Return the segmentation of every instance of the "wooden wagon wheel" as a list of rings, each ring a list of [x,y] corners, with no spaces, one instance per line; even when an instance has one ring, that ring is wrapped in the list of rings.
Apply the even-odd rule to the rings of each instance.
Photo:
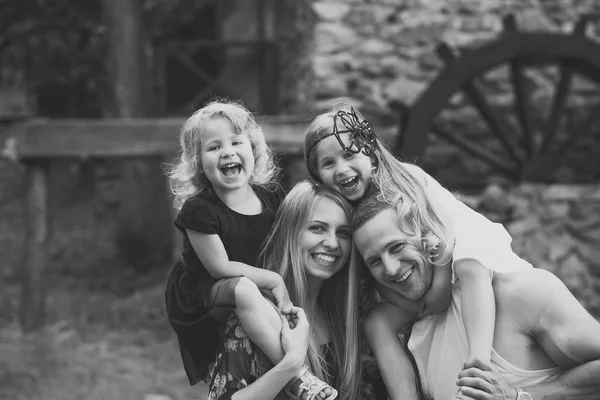
[[[574,75],[579,74],[600,85],[600,45],[585,36],[587,18],[580,19],[571,34],[531,32],[519,32],[513,15],[508,15],[503,20],[504,32],[496,41],[460,54],[445,43],[438,45],[437,52],[445,63],[445,67],[427,89],[403,115],[397,149],[401,158],[422,163],[430,132],[434,133],[483,162],[502,175],[515,180],[542,180],[540,172],[543,162],[551,157],[560,157],[581,138],[586,136],[600,121],[600,106],[596,106],[576,130],[572,131],[566,142],[557,140],[558,127],[565,113]],[[461,91],[473,105],[489,128],[489,132],[501,145],[502,151],[492,151],[484,146],[478,146],[456,132],[451,132],[435,119],[447,105],[454,94]],[[540,130],[532,128],[528,96],[525,86],[525,69],[542,65],[559,67],[560,77],[556,86],[549,113]],[[509,65],[511,81],[514,91],[514,109],[520,132],[515,133],[505,117],[488,102],[481,85],[481,76],[502,65]]]

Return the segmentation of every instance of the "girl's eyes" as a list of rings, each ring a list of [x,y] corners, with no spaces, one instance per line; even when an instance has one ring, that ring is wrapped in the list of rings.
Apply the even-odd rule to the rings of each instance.
[[[324,168],[325,168],[329,167],[333,165],[333,162],[330,160],[326,160],[321,163],[321,167]]]
[[[214,146],[209,146],[207,149],[207,151],[211,151],[216,150],[220,147],[219,146],[213,145]]]
[[[346,159],[350,159],[354,157],[355,155],[356,154],[351,152],[347,152],[344,154],[344,158]]]

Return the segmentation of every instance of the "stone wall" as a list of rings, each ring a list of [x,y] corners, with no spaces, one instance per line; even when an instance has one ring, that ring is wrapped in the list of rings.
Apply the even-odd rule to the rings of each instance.
[[[315,19],[311,36],[304,34],[302,38],[313,40],[302,47],[313,71],[298,75],[303,81],[291,87],[304,89],[287,95],[290,102],[297,96],[295,111],[321,112],[333,97],[349,97],[367,115],[379,133],[392,143],[397,132],[398,115],[390,106],[395,100],[411,105],[444,67],[435,52],[436,45],[442,40],[457,48],[472,48],[497,38],[502,31],[501,16],[511,13],[516,16],[518,29],[528,31],[570,32],[583,13],[593,15],[586,36],[595,40],[600,38],[600,1],[594,0],[304,0],[299,3],[310,5]],[[503,222],[513,236],[514,250],[536,266],[552,271],[560,277],[588,310],[600,319],[600,262],[591,252],[600,245],[600,183],[600,135],[596,134],[573,148],[564,156],[547,160],[550,180],[568,185],[489,185],[482,196],[474,196],[472,203],[492,218]],[[495,178],[481,163],[438,138],[431,137],[424,166],[436,178],[452,189],[465,189],[457,183],[457,177],[466,178],[458,183],[473,182],[484,187]],[[527,70],[526,80],[534,126],[538,131],[547,116],[558,79],[558,68],[544,67]],[[487,141],[487,147],[494,148],[489,130],[473,107],[458,93],[443,113],[442,120],[474,142]],[[507,65],[485,73],[481,80],[487,99],[515,129],[514,96]],[[594,104],[600,104],[599,86],[579,77],[574,82],[566,113],[558,133],[564,140]],[[303,162],[299,159],[291,162],[292,169],[303,170]]]
[[[502,31],[501,17],[508,13],[516,14],[519,30],[530,31],[534,30],[570,32],[581,14],[588,13],[600,17],[600,2],[591,0],[319,0],[314,0],[311,4],[317,19],[314,29],[314,45],[310,57],[314,74],[310,77],[314,100],[305,107],[322,110],[333,97],[350,96],[369,117],[382,134],[391,140],[396,133],[397,114],[390,105],[396,100],[410,105],[431,82],[444,65],[435,53],[435,46],[442,40],[458,48],[474,47],[496,38]],[[458,176],[478,182],[490,175],[485,165],[457,150],[441,139],[432,138],[428,151],[425,166],[435,177],[451,185]],[[488,127],[465,98],[458,94],[451,99],[448,109],[442,115],[446,121],[450,121],[454,132],[459,132],[473,142],[489,141],[485,147],[495,148]],[[600,170],[592,160],[600,154],[600,138],[591,146],[589,140],[573,150],[567,167],[558,164],[550,179],[557,181],[574,181],[589,182],[600,179]],[[554,88],[558,81],[557,68],[528,69],[526,75],[527,90],[531,101],[533,123],[538,127],[542,125],[547,115]],[[508,66],[503,66],[481,76],[484,89],[489,101],[516,131],[516,120],[513,108],[514,102]],[[582,78],[577,78],[559,134],[564,137],[574,129],[573,124],[582,119],[588,106],[600,100],[599,88]],[[597,38],[600,34],[600,19],[593,18],[586,36]]]
[[[511,187],[493,184],[489,186],[480,197],[464,198],[465,202],[497,222],[502,222],[513,238],[512,246],[515,252],[535,266],[551,271],[559,277],[588,311],[600,321],[600,258],[597,253],[600,242],[600,185],[551,185],[527,184]]]

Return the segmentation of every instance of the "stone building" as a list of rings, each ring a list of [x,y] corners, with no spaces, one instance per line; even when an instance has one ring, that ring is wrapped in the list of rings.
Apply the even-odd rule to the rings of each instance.
[[[546,31],[570,33],[578,19],[585,14],[591,17],[586,36],[600,41],[600,2],[589,0],[371,0],[317,0],[303,2],[310,12],[304,14],[305,21],[304,43],[295,74],[283,74],[294,82],[281,84],[282,98],[287,99],[289,112],[323,110],[332,97],[350,97],[392,145],[398,130],[398,112],[393,109],[394,102],[411,104],[443,68],[443,64],[435,52],[436,45],[442,40],[459,49],[472,48],[495,39],[502,33],[502,15],[515,14],[518,28],[525,31]],[[600,264],[593,251],[600,243],[600,195],[598,157],[600,153],[600,137],[597,133],[561,160],[550,184],[525,183],[517,185],[504,182],[494,184],[493,175],[469,156],[440,139],[431,138],[424,164],[431,174],[461,195],[463,199],[504,224],[513,236],[515,250],[535,265],[553,271],[562,279],[589,311],[600,319]],[[551,66],[526,71],[528,88],[533,107],[540,120],[548,112],[550,99],[559,77]],[[509,115],[513,102],[507,65],[494,69],[483,78],[492,83],[486,92],[491,103]],[[460,121],[466,134],[490,137],[476,112],[457,94],[442,117]],[[581,118],[577,110],[587,110],[600,99],[600,88],[579,76],[574,82],[567,118]],[[467,187],[473,183],[484,191],[469,193]],[[568,128],[561,128],[559,135],[569,135]],[[455,180],[458,176],[467,178],[461,181]]]

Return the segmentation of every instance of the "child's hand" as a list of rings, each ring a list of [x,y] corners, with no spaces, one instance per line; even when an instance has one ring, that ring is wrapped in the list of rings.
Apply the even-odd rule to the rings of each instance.
[[[292,307],[292,303],[291,303],[288,291],[282,278],[281,282],[271,289],[277,308],[280,310]]]
[[[490,399],[515,399],[515,393],[514,388],[501,373],[489,363],[482,361],[480,358],[474,357],[465,363],[464,368],[459,374],[456,384],[460,389],[460,394],[469,399],[481,400]]]
[[[487,367],[491,368],[491,364],[490,359],[488,356],[487,358],[479,356],[472,356],[464,363],[463,367],[463,371],[472,367],[481,368],[482,365],[485,365]]]
[[[470,399],[470,398],[464,395],[463,395],[462,391],[462,387],[458,389],[457,393],[453,396],[451,400],[461,400]]]
[[[276,306],[279,311],[292,307],[288,292],[282,277],[276,273],[275,275],[276,277],[263,289],[270,291]]]

